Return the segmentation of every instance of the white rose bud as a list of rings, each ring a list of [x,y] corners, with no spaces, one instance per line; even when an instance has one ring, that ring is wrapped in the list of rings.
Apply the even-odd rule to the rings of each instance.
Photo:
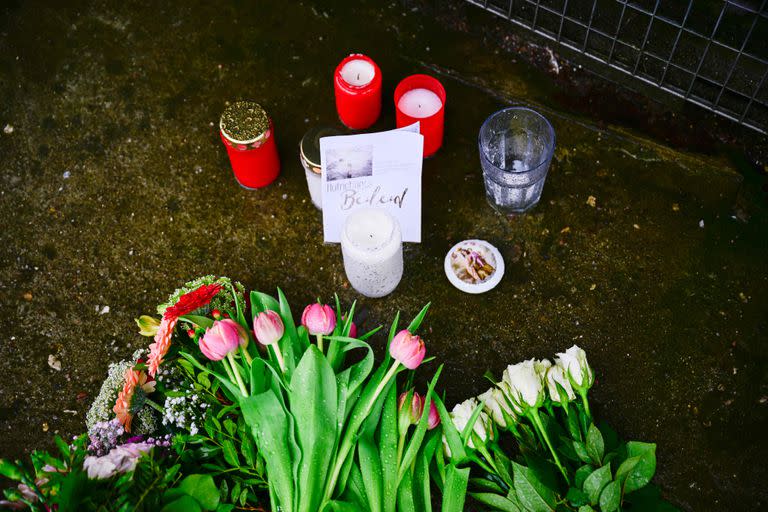
[[[546,370],[551,364],[548,360],[540,361],[536,361],[532,359],[514,365],[510,365],[504,372],[502,379],[508,386],[508,392],[513,401],[518,402],[519,406],[537,407],[541,406],[545,398],[544,385],[544,377]]]
[[[590,388],[594,381],[594,375],[588,363],[585,351],[575,344],[564,353],[557,354],[563,367],[567,374],[573,387],[580,390],[585,390]]]
[[[484,404],[485,408],[490,414],[495,423],[501,427],[506,429],[507,423],[505,415],[514,419],[516,415],[509,405],[504,393],[501,389],[494,387],[479,396],[478,399]]]
[[[546,379],[549,391],[550,397],[554,402],[560,402],[560,393],[558,389],[558,384],[562,387],[567,395],[569,400],[573,400],[576,397],[566,373],[565,369],[560,359],[556,359],[556,364],[547,370]]]

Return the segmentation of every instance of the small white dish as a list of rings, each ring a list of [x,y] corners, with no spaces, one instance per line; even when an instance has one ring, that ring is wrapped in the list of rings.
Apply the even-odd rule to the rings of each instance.
[[[478,294],[486,292],[494,288],[502,279],[505,269],[504,262],[500,252],[492,245],[484,240],[470,239],[458,243],[452,247],[445,257],[444,268],[446,276],[453,286],[464,292],[472,294]]]

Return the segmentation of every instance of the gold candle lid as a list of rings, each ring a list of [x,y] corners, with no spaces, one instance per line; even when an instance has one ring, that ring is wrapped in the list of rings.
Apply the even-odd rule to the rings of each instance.
[[[320,142],[320,138],[330,136],[341,135],[342,132],[332,127],[326,126],[316,126],[307,131],[300,141],[300,156],[304,165],[316,174],[321,174]]]
[[[238,101],[227,106],[220,118],[220,130],[223,136],[230,142],[237,145],[252,145],[265,138],[269,134],[270,124],[269,117],[264,109],[258,103],[251,101]]]

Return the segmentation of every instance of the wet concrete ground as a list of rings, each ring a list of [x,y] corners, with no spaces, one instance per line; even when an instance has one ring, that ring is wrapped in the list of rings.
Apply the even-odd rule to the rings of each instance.
[[[384,70],[385,108],[377,129],[393,126],[392,90],[399,79],[415,71],[438,74],[448,93],[445,147],[424,165],[424,244],[407,246],[405,277],[396,292],[383,300],[363,300],[362,322],[369,327],[388,321],[397,309],[413,315],[424,302],[433,301],[426,338],[429,352],[447,365],[442,380],[451,403],[486,389],[482,374],[525,358],[550,356],[575,342],[586,349],[599,378],[592,393],[597,412],[624,436],[658,443],[658,482],[670,500],[688,510],[756,510],[768,504],[768,465],[767,289],[768,268],[766,178],[747,168],[738,154],[701,155],[672,149],[616,126],[561,113],[548,77],[469,36],[446,31],[420,14],[370,0],[352,9],[337,3],[180,2],[162,7],[109,0],[52,8],[34,1],[3,7],[0,29],[0,125],[8,127],[0,135],[0,217],[6,220],[0,239],[0,375],[0,456],[17,456],[38,446],[50,446],[53,432],[69,435],[83,431],[83,418],[110,361],[124,357],[146,342],[136,334],[133,318],[150,311],[184,280],[206,273],[226,274],[267,292],[280,285],[297,308],[318,295],[329,299],[336,290],[346,302],[358,298],[346,282],[338,246],[322,246],[320,214],[311,206],[298,156],[298,140],[311,124],[336,122],[330,73],[344,54],[359,50],[372,56]],[[511,218],[499,217],[485,202],[475,138],[483,118],[506,104],[528,104],[546,113],[557,131],[557,150],[540,205],[528,215]],[[256,99],[272,113],[284,168],[278,182],[263,191],[244,191],[234,182],[215,125],[227,99]],[[500,248],[507,262],[507,276],[492,293],[470,297],[452,288],[443,275],[442,260],[452,243],[465,238],[485,238]],[[60,372],[47,365],[51,353],[61,360]]]

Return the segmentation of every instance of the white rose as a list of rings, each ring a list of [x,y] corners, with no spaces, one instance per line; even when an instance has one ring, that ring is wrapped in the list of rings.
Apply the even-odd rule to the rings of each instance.
[[[502,390],[497,387],[493,387],[478,397],[480,401],[484,404],[485,408],[490,414],[492,418],[500,427],[505,428],[507,424],[504,413],[513,418],[515,417],[515,413],[511,408]]]
[[[594,381],[594,375],[588,363],[585,351],[575,344],[564,353],[558,353],[557,355],[569,378],[573,387],[583,389],[589,389],[592,385]]]
[[[554,402],[560,402],[560,394],[558,390],[558,383],[565,391],[569,400],[573,400],[576,397],[566,373],[565,369],[560,359],[556,359],[556,364],[548,369],[546,376],[550,397]]]
[[[517,364],[508,366],[504,372],[502,377],[502,381],[507,384],[509,393],[511,397],[522,405],[526,405],[532,407],[539,407],[545,398],[543,381],[546,370],[551,363],[547,360],[541,361],[536,361],[532,359]]]
[[[470,418],[475,410],[479,405],[478,401],[474,398],[470,398],[455,406],[451,412],[451,416],[456,429],[462,434]],[[474,433],[484,442],[487,438],[487,427],[490,422],[487,415],[482,411],[473,426]],[[474,448],[471,435],[467,446]]]

